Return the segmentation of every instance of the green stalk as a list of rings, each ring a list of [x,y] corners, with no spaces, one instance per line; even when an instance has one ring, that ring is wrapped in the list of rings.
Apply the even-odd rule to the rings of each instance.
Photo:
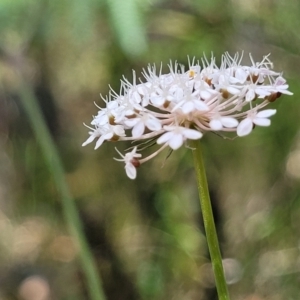
[[[79,250],[79,256],[84,274],[86,278],[88,291],[91,299],[94,300],[105,300],[105,296],[102,289],[102,283],[97,271],[95,262],[84,233],[83,226],[77,209],[68,187],[65,177],[62,165],[57,149],[46,125],[32,88],[24,83],[20,85],[19,93],[20,99],[26,113],[30,122],[37,141],[40,146],[45,159],[51,172],[52,172],[56,187],[61,196],[63,211],[65,218],[71,234],[77,243]]]
[[[223,268],[221,255],[219,246],[218,239],[213,216],[207,181],[204,163],[202,155],[201,145],[199,140],[191,141],[191,146],[193,149],[193,155],[197,179],[197,183],[198,187],[200,202],[202,212],[208,247],[212,263],[219,300],[230,300],[229,296]]]

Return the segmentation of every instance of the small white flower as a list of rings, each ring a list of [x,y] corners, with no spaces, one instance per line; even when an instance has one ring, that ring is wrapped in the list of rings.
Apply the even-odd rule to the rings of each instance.
[[[289,86],[290,85],[286,84],[286,80],[280,76],[276,78],[275,82],[271,88],[272,92],[278,92],[282,94],[293,95],[293,93],[287,90]]]
[[[106,126],[98,127],[91,132],[89,132],[90,136],[82,145],[83,146],[84,146],[92,142],[95,138],[100,137],[97,141],[94,149],[96,150],[97,149],[102,145],[105,140],[111,140],[114,136],[116,140],[120,137],[125,136],[125,132],[123,126],[119,125],[113,125],[107,124]]]
[[[102,126],[109,123],[111,118],[113,118],[114,119],[117,114],[117,110],[119,105],[118,102],[119,101],[114,100],[112,101],[110,101],[106,102],[106,108],[101,108],[96,117],[95,116],[91,123],[91,124],[97,126]]]
[[[114,158],[116,160],[125,162],[125,168],[124,166],[127,176],[131,179],[135,179],[136,177],[136,169],[139,165],[139,159],[142,155],[140,153],[136,153],[137,149],[137,147],[134,147],[132,151],[125,154],[125,156],[120,153],[116,147],[116,151],[121,155],[122,159],[118,159]]]
[[[233,85],[230,81],[230,79],[231,77],[224,73],[220,73],[222,74],[215,74],[215,76],[213,82],[215,85],[217,90],[221,92],[223,91],[227,91],[229,93],[233,95],[236,95],[240,93],[240,89],[239,86],[235,85]]]
[[[166,143],[174,150],[176,150],[182,146],[183,142],[187,139],[192,139],[194,140],[199,139],[202,137],[202,133],[196,130],[182,127],[183,126],[176,125],[172,125],[170,126],[165,126],[163,127],[167,132],[158,138],[157,143],[158,144],[162,144]]]
[[[128,119],[124,122],[128,127],[132,128],[132,137],[134,138],[138,138],[142,136],[144,132],[146,127],[152,131],[157,131],[161,130],[162,126],[159,120],[152,115],[146,112],[145,112],[140,115],[139,114],[136,118]]]
[[[257,97],[262,98],[271,94],[271,92],[269,88],[265,86],[262,86],[252,83],[247,86],[248,91],[246,92],[245,99],[248,103],[249,102],[253,100]]]
[[[101,136],[102,134],[102,132],[100,128],[95,128],[97,129],[92,129],[94,130],[89,132],[90,136],[89,137],[82,145],[83,146],[85,146],[90,143],[93,142],[94,139]]]
[[[245,119],[241,121],[237,128],[237,135],[240,136],[244,136],[249,135],[253,128],[253,124],[260,126],[268,126],[272,123],[271,122],[268,118],[275,114],[277,110],[273,109],[266,109],[268,110],[264,110],[257,113],[258,112],[251,111]]]
[[[205,82],[199,75],[194,79],[193,86],[194,90],[199,94],[201,99],[206,100],[208,100],[215,95],[219,94],[209,86],[207,82]]]
[[[150,103],[155,106],[159,107],[163,106],[163,104],[167,101],[172,101],[174,98],[170,92],[168,88],[164,87],[165,88],[158,87],[156,91],[156,93],[151,93],[150,98]]]

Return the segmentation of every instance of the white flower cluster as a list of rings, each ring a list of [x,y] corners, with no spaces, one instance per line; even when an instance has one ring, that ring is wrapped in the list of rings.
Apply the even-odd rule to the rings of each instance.
[[[155,66],[150,66],[142,72],[146,82],[137,82],[135,73],[133,71],[133,84],[124,78],[121,82],[121,91],[120,95],[111,90],[108,98],[104,99],[107,107],[100,109],[98,113],[92,120],[88,139],[83,143],[83,147],[97,138],[95,149],[101,146],[104,141],[143,141],[142,146],[156,144],[161,145],[159,149],[146,158],[141,158],[139,146],[133,147],[131,151],[122,156],[119,160],[124,162],[127,175],[133,180],[136,176],[136,167],[155,156],[162,150],[168,146],[174,150],[182,146],[187,139],[200,139],[206,131],[236,132],[237,136],[244,136],[250,134],[255,125],[262,126],[270,126],[269,118],[276,113],[276,109],[264,109],[269,103],[274,101],[282,94],[292,95],[285,80],[280,73],[272,71],[272,63],[266,55],[260,63],[254,62],[250,54],[252,66],[241,66],[242,55],[236,54],[233,58],[226,52],[222,57],[221,67],[217,67],[213,55],[209,62],[206,58],[202,59],[202,68],[199,62],[194,59],[189,64],[189,70],[185,71],[183,66],[176,62],[169,65],[169,74],[162,74],[161,69],[158,73]]]

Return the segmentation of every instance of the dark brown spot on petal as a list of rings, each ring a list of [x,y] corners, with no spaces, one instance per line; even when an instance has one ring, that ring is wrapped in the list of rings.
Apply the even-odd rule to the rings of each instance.
[[[222,89],[220,90],[222,94],[222,96],[224,99],[228,99],[230,94],[226,89]]]
[[[111,115],[109,118],[109,124],[114,125],[116,125],[115,121],[115,117]]]
[[[259,77],[258,75],[252,75],[252,82],[255,83],[256,83]]]
[[[119,136],[115,134],[114,134],[112,138],[109,140],[115,142],[119,140],[120,136]]]
[[[212,85],[212,79],[210,79],[206,77],[205,79],[204,77],[204,81],[210,86]]]
[[[130,161],[134,167],[137,168],[140,166],[140,161],[136,158],[134,158]]]
[[[280,92],[275,92],[277,93],[273,93],[270,95],[265,97],[265,99],[269,101],[269,102],[273,102],[278,98],[282,95],[281,94]]]
[[[137,115],[136,114],[132,114],[127,116],[126,114],[126,118],[128,119],[131,119],[136,118]]]
[[[164,108],[168,108],[169,104],[170,106],[170,101],[166,100],[165,101],[163,105]]]

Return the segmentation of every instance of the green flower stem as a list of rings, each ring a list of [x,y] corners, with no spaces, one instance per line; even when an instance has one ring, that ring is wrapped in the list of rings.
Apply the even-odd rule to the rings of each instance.
[[[202,154],[200,140],[191,141],[191,146],[193,149],[193,154],[196,173],[197,178],[197,182],[200,200],[201,207],[208,246],[209,251],[211,258],[219,300],[230,300],[229,296],[227,286],[225,279],[220,250],[213,216],[207,181],[203,159]]]
[[[56,187],[61,196],[64,215],[71,234],[77,243],[79,250],[79,256],[86,278],[89,295],[91,300],[105,300],[105,296],[102,289],[102,283],[97,271],[95,262],[87,241],[84,234],[83,226],[78,213],[74,200],[71,195],[66,181],[61,161],[56,147],[43,118],[41,111],[38,105],[32,89],[29,85],[24,83],[20,85],[19,93],[20,99],[26,113],[33,129],[36,139],[40,146],[43,154],[51,172],[52,172]]]

